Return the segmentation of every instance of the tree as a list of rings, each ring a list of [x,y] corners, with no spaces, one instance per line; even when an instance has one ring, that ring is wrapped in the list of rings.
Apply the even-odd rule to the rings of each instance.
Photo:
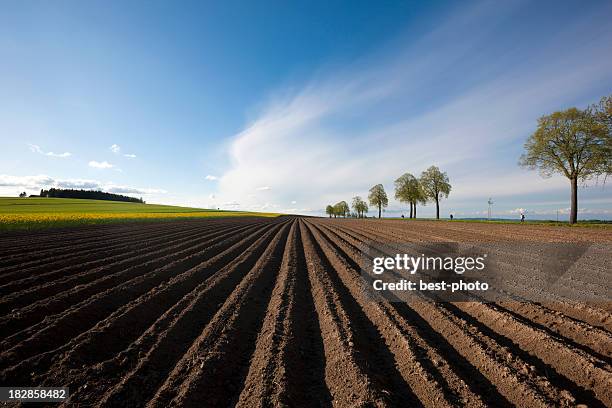
[[[368,212],[368,207],[366,202],[359,196],[355,196],[354,198],[353,196],[352,207],[356,213],[358,218],[362,218],[364,214],[364,213]]]
[[[578,181],[585,181],[593,177],[611,174],[612,164],[611,120],[612,110],[610,96],[602,99],[599,105],[593,105],[585,110],[572,108],[540,117],[536,131],[528,138],[524,145],[525,150],[520,159],[519,164],[530,169],[538,169],[543,177],[550,177],[556,173],[561,174],[569,179],[571,188],[570,223],[576,223],[577,219],[578,198],[577,193]]]
[[[405,173],[396,180],[395,181],[395,198],[399,200],[400,202],[409,203],[410,207],[410,218],[416,218],[416,213],[417,203],[425,203],[426,200],[424,192],[418,179],[409,173]]]
[[[439,168],[435,166],[430,166],[427,170],[422,173],[420,177],[420,183],[426,199],[433,200],[436,204],[436,218],[439,219],[439,203],[442,198],[447,198],[451,190],[451,186],[449,183],[449,178],[445,172],[441,172]]]
[[[93,199],[98,200],[104,200],[139,203],[144,203],[143,199],[99,191],[88,190],[62,189],[52,188],[48,190],[41,190],[40,195],[44,197],[59,198]]]
[[[27,197],[27,193],[25,192],[23,192],[19,194],[19,197],[22,198]]]
[[[327,205],[326,210],[325,210],[327,215],[328,214],[330,218],[334,215],[334,207],[331,205]]]
[[[346,217],[346,216],[350,211],[350,209],[348,205],[345,201],[341,201],[334,205],[334,211],[336,215]]]
[[[377,207],[378,207],[379,219],[381,218],[382,207],[387,207],[388,203],[388,199],[386,193],[382,184],[377,184],[370,189],[368,198],[371,205]]]
[[[368,204],[363,200],[361,200],[360,205],[360,218],[363,218],[365,215],[369,210]]]

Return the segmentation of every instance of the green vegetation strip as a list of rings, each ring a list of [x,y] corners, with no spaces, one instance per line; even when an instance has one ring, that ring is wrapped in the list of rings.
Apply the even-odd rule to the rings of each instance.
[[[495,224],[532,225],[555,226],[576,227],[601,228],[612,228],[612,221],[604,220],[589,220],[579,221],[575,224],[571,224],[567,222],[548,220],[531,220],[522,222],[519,220],[493,220],[471,219],[452,219],[454,220],[446,219],[424,218],[413,219],[397,217],[389,217],[382,220],[403,220],[408,222],[417,221],[430,221],[455,223],[459,222],[464,223],[476,223]]]

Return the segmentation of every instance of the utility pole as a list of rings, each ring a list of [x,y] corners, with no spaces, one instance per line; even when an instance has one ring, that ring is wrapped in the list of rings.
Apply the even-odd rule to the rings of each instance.
[[[491,207],[494,203],[491,197],[489,197],[488,202],[488,220],[492,219],[491,218]]]

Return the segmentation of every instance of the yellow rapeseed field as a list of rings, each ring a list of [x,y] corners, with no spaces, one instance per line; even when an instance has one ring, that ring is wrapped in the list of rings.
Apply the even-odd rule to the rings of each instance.
[[[91,200],[48,198],[0,198],[0,230],[27,229],[35,229],[48,227],[77,225],[154,220],[171,220],[197,218],[255,216],[276,216],[280,214],[213,210],[157,205]]]

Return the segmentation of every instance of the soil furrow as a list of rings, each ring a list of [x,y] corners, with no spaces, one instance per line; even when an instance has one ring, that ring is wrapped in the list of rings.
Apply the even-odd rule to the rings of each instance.
[[[175,228],[171,225],[167,226],[161,225],[153,225],[153,226],[143,230],[137,228],[123,232],[119,231],[98,237],[86,239],[71,239],[71,234],[59,237],[56,241],[56,245],[45,249],[41,248],[30,253],[22,251],[13,256],[5,254],[0,261],[0,265],[2,265],[2,273],[12,270],[9,268],[12,264],[17,268],[43,262],[49,257],[64,258],[70,257],[77,253],[87,251],[104,249],[109,243],[125,241],[136,241],[143,237],[151,236],[156,231],[164,232],[162,231],[172,232]],[[177,227],[177,230],[184,229],[185,227]]]
[[[454,316],[441,314],[439,308],[442,304],[436,304],[437,308],[433,307],[431,301],[411,301],[409,304],[401,301],[392,303],[401,311],[410,313],[405,316],[415,315],[410,309],[414,310],[427,324],[434,332],[440,333],[449,344],[492,383],[503,396],[494,397],[497,405],[506,398],[513,404],[518,404],[522,401],[528,401],[531,406],[545,406],[550,398],[554,396],[555,390],[543,389],[536,384],[544,379],[536,378],[532,381],[521,381],[521,374],[503,358],[498,357],[503,351],[499,345],[484,342],[480,339],[461,321],[455,321]],[[478,390],[479,384],[473,384]],[[481,395],[485,395],[482,390],[480,390]]]
[[[178,275],[204,262],[217,252],[221,250],[220,259],[230,259],[236,256],[247,245],[254,240],[259,232],[254,232],[248,239],[234,243],[234,239],[225,241],[209,246],[204,250],[185,259],[168,264],[146,275],[134,279],[88,299],[82,304],[75,305],[54,318],[49,325],[48,318],[39,325],[43,327],[34,326],[27,330],[20,342],[2,355],[0,359],[0,367],[4,368],[14,363],[39,353],[49,351],[65,343],[72,337],[85,331],[126,303],[136,298]],[[84,323],[77,326],[69,322],[79,320]],[[270,224],[261,228],[269,229],[274,224]]]
[[[95,262],[96,265],[81,264],[73,265],[48,273],[47,276],[36,275],[27,282],[19,281],[9,287],[0,288],[0,294],[6,290],[11,290],[10,295],[4,297],[0,303],[0,313],[17,308],[22,305],[28,305],[39,299],[43,299],[55,295],[55,294],[109,275],[152,260],[151,253],[155,254],[156,259],[160,259],[168,255],[176,256],[184,250],[189,250],[195,248],[197,244],[211,242],[216,238],[235,233],[253,227],[240,227],[238,229],[230,227],[209,232],[204,230],[189,236],[175,239],[169,237],[166,241],[158,245],[148,242],[143,245],[143,250],[124,252],[122,256],[110,255]],[[32,281],[36,281],[37,285],[33,286]],[[76,274],[70,275],[75,270]]]
[[[328,282],[336,291],[339,302],[349,319],[352,337],[349,346],[353,348],[357,358],[356,361],[363,371],[367,373],[371,379],[373,387],[383,396],[385,403],[395,405],[401,402],[408,403],[413,406],[422,406],[423,402],[418,397],[410,385],[406,382],[407,378],[398,371],[398,363],[389,349],[385,337],[381,335],[388,328],[381,325],[376,319],[372,320],[373,312],[368,317],[368,310],[364,310],[362,306],[371,306],[372,304],[361,304],[354,298],[349,289],[340,278],[338,268],[337,259],[330,251],[321,235],[310,223],[306,223],[309,233],[313,238],[313,248],[327,274]],[[434,386],[430,387],[432,400],[443,401],[441,393]],[[405,352],[405,345],[400,341],[392,344]],[[418,365],[411,374],[420,374]],[[393,336],[397,341],[397,332],[393,332]],[[426,380],[423,384],[426,388],[428,384]],[[367,361],[363,357],[368,356]],[[387,377],[392,373],[393,377]],[[425,376],[421,376],[424,381]]]
[[[61,406],[124,407],[283,407],[406,406],[451,407],[519,406],[534,407],[612,406],[612,303],[609,299],[612,257],[612,229],[402,220],[357,220],[283,216],[276,218],[234,218],[115,224],[0,234],[0,386],[69,386],[71,398]],[[448,301],[436,292],[402,291],[373,292],[374,279],[391,284],[404,277],[394,270],[373,277],[369,272],[374,257],[393,257],[406,251],[444,256],[472,251],[487,253],[493,266],[489,282],[505,290],[498,297],[485,301],[486,294],[470,294],[461,301]],[[429,283],[442,279],[436,272],[421,269],[415,278]]]
[[[172,233],[165,231],[136,240],[122,240],[116,243],[110,241],[108,246],[98,250],[86,251],[78,251],[74,253],[74,257],[67,259],[56,259],[52,255],[41,261],[39,265],[31,266],[21,265],[16,271],[0,275],[0,292],[10,291],[14,292],[21,289],[16,285],[30,285],[65,275],[78,267],[90,269],[100,265],[109,257],[128,257],[133,253],[139,250],[152,248],[165,245],[173,240],[201,234],[207,231],[213,231],[217,228],[210,226],[201,226],[186,230],[181,229]]]
[[[143,316],[143,312],[149,313],[146,303],[152,301],[158,305],[160,296],[152,296],[136,307],[129,307],[122,313],[116,313],[101,323],[99,328],[84,334],[80,342],[76,343],[49,371],[63,375],[67,384],[80,384],[84,378],[92,378],[91,373],[108,373],[102,382],[90,381],[86,389],[80,389],[80,393],[74,397],[81,401],[88,401],[91,396],[113,385],[105,399],[121,401],[141,400],[145,403],[144,393],[149,392],[149,399],[156,388],[156,384],[166,376],[189,347],[215,312],[261,255],[268,244],[271,235],[276,235],[280,229],[287,229],[283,224],[278,224],[275,228],[265,231],[246,249],[238,256],[205,280],[177,301],[151,324],[151,316]],[[91,351],[102,347],[109,348],[109,351],[93,357]],[[116,340],[111,336],[119,330],[126,335],[126,339]],[[141,333],[136,341],[130,344],[130,338]],[[138,395],[133,394],[133,390],[138,390]],[[173,287],[173,297],[177,294]],[[164,288],[159,291],[169,292]],[[198,274],[205,272],[203,268]],[[211,265],[215,265],[212,258]],[[133,402],[126,405],[133,406]],[[79,368],[85,366],[84,370]]]
[[[591,328],[583,326],[583,330],[576,331],[575,319],[568,319],[558,314],[553,327],[547,328],[552,330],[559,336],[565,336],[567,340],[576,342],[577,347],[587,346],[586,348],[593,347],[589,342],[595,341],[592,339],[601,340],[609,339],[608,335],[600,331],[600,327],[608,331],[612,322],[612,315],[609,313],[597,311],[584,304],[580,304],[574,301],[570,307],[566,308],[569,312],[578,313],[578,310],[583,310],[591,315],[595,314],[592,319],[585,320],[594,327]],[[359,231],[365,242],[367,242],[375,237],[381,242],[388,242],[392,244],[395,239],[376,233],[358,228],[351,228],[350,231]],[[529,276],[530,271],[520,275],[522,268],[518,267],[515,263],[509,262],[503,263],[515,279],[521,276]],[[543,324],[546,322],[553,322],[550,318],[542,318],[533,324]],[[606,354],[602,351],[602,347],[598,345],[595,355],[599,357]],[[549,307],[561,307],[562,303],[558,301],[556,302],[548,302]],[[593,332],[593,336],[590,341],[585,339],[585,333],[589,333]],[[598,344],[608,345],[610,340]],[[404,239],[407,237],[403,234],[398,237]],[[521,287],[517,281],[515,288]],[[529,314],[535,318],[537,314]]]
[[[230,406],[233,398],[228,398],[228,393],[235,396],[239,394],[249,363],[249,358],[255,346],[255,341],[263,320],[263,316],[283,255],[290,226],[286,225],[276,234],[239,284],[215,314],[173,370],[147,406],[199,406],[199,401],[206,399],[208,406]],[[105,401],[111,406],[122,397]]]
[[[296,222],[291,232],[290,238],[280,271],[257,342],[245,384],[237,405],[243,407],[291,406],[310,407],[331,406],[331,396],[325,384],[325,369],[323,343],[308,281],[306,263],[302,247],[300,224]]]
[[[56,319],[55,314],[60,314],[70,308],[77,306],[79,302],[89,302],[92,296],[98,296],[106,291],[112,291],[135,282],[139,283],[146,282],[151,279],[155,282],[168,277],[177,272],[194,266],[216,250],[224,250],[240,240],[243,236],[247,236],[252,231],[259,228],[255,226],[240,233],[233,235],[213,244],[206,243],[200,243],[193,247],[158,258],[150,255],[146,261],[138,263],[125,269],[119,267],[119,271],[103,277],[95,281],[80,285],[49,298],[38,301],[21,309],[13,311],[10,315],[0,318],[0,328],[11,336],[8,340],[14,338],[23,339],[34,331],[38,331],[51,321]],[[4,350],[6,341],[3,341],[0,345]],[[31,326],[33,329],[25,329]]]
[[[590,389],[589,384],[594,382],[600,386],[598,397],[606,401],[609,396],[605,391],[606,383],[612,378],[609,373],[609,367],[603,362],[596,360],[592,362],[587,358],[578,354],[578,350],[571,350],[564,345],[560,345],[556,340],[543,331],[539,331],[531,325],[525,326],[523,322],[522,329],[527,331],[525,338],[528,334],[530,339],[539,337],[547,345],[538,347],[545,350],[551,347],[549,351],[550,358],[542,360],[536,359],[521,351],[526,345],[515,346],[512,341],[506,341],[497,335],[493,336],[506,346],[511,345],[522,358],[523,368],[530,365],[548,377],[550,372],[560,371],[565,377],[557,375],[550,379],[556,383],[560,390],[572,391],[566,400],[570,401],[577,397],[582,401],[594,405],[601,404]],[[439,306],[452,308],[456,313],[468,304],[472,307],[490,309],[495,306],[469,302],[459,302],[455,305],[446,302]],[[587,374],[586,378],[579,379],[575,370],[575,364],[584,369],[578,371],[582,377]],[[488,329],[489,325],[481,324],[480,331],[484,330],[493,335],[494,331]],[[596,376],[597,380],[587,380],[592,376]],[[463,313],[461,317],[465,319],[467,315]],[[536,354],[546,356],[545,352]],[[511,336],[515,331],[509,330]],[[535,336],[535,332],[539,333],[539,336]],[[555,349],[561,353],[554,353]],[[598,367],[605,366],[604,370]],[[508,314],[507,319],[512,319]],[[537,342],[540,346],[543,342]],[[591,371],[592,366],[595,372]],[[563,367],[568,367],[564,371]]]
[[[503,405],[504,397],[499,394],[491,383],[466,360],[454,350],[446,340],[435,332],[426,322],[400,299],[390,296],[394,300],[390,302],[383,298],[377,299],[364,295],[368,289],[362,287],[353,291],[356,298],[364,298],[364,302],[376,303],[388,316],[389,322],[383,322],[388,326],[395,327],[408,342],[412,360],[416,360],[416,366],[422,366],[421,376],[430,382],[435,381],[442,388],[445,395],[453,404],[465,404],[471,406],[482,405],[481,397],[488,404]],[[360,243],[349,235],[345,237],[347,241],[337,234],[344,234],[345,231],[328,231],[329,245],[335,247],[350,273],[346,273],[350,280],[357,281],[356,286],[370,283],[358,278],[360,267],[356,261],[361,255],[358,248]],[[419,381],[415,387],[429,393]],[[405,359],[401,349],[396,354],[401,358]],[[409,369],[414,370],[411,360]],[[434,405],[439,405],[441,401],[437,400]],[[393,339],[393,332],[389,335]]]

